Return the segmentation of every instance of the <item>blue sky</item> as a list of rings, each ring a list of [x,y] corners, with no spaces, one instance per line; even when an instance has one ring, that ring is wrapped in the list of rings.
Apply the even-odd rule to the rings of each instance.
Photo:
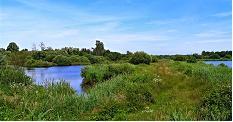
[[[128,50],[133,51],[144,51],[153,54],[189,54],[197,52],[199,53],[203,50],[212,51],[227,50],[231,50],[232,40],[232,0],[0,0],[0,47],[6,48],[9,42],[14,41],[22,48],[26,48],[31,49],[34,42],[38,45],[42,41],[48,46],[55,48],[61,48],[65,46],[70,47],[89,48],[94,47],[96,39],[103,41],[107,49],[124,53]]]

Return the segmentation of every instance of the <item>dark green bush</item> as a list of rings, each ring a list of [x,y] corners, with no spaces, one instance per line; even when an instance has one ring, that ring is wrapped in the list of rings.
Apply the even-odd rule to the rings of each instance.
[[[151,60],[152,60],[150,55],[149,55],[144,52],[135,52],[132,56],[130,60],[129,61],[130,63],[135,64],[142,64],[142,63],[146,64],[150,64]]]
[[[197,63],[197,59],[196,58],[192,56],[193,57],[190,57],[187,59],[187,63]]]
[[[34,51],[32,55],[33,59],[37,60],[41,60],[45,58],[46,58],[46,53],[43,51],[36,51],[35,53]]]
[[[6,56],[0,53],[0,66],[5,65],[7,64],[6,60]]]
[[[32,83],[32,80],[27,76],[26,76],[22,70],[22,69],[15,68],[7,66],[3,66],[5,67],[0,67],[0,84],[8,84],[15,83],[30,84]]]
[[[126,63],[127,64],[113,64],[107,65],[101,64],[97,65],[87,66],[86,67],[82,69],[82,73],[81,74],[84,79],[82,84],[85,85],[89,86],[93,86],[94,84],[98,82],[102,82],[111,78],[114,76],[121,74],[129,74],[133,72],[134,70],[134,66],[130,64]]]
[[[200,110],[200,114],[202,118],[202,119],[206,120],[223,121],[228,121],[232,120],[232,88],[231,86],[219,85],[219,86],[212,90],[208,95],[204,97],[201,103]]]
[[[61,66],[71,65],[71,62],[67,56],[60,55],[56,56],[53,60],[53,62],[60,66]]]
[[[84,56],[76,56],[74,55],[70,57],[71,64],[74,65],[79,65],[86,64],[90,64],[90,62],[88,58]]]
[[[176,55],[173,60],[176,61],[186,61],[186,56],[178,55]]]

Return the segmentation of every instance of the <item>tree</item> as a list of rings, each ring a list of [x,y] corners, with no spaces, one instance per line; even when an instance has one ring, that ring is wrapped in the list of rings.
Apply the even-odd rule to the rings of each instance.
[[[187,63],[197,63],[197,61],[196,57],[192,56],[191,56],[187,59]]]
[[[151,56],[147,54],[144,52],[135,52],[132,56],[132,57],[129,62],[133,64],[139,64],[143,63],[146,64],[150,64],[151,60],[152,60]]]
[[[36,51],[37,49],[36,44],[34,42],[32,46],[32,51]]]
[[[41,51],[44,51],[46,48],[45,44],[42,42],[41,41],[39,45],[41,49]]]
[[[71,65],[71,62],[68,57],[62,55],[58,55],[53,59],[54,60],[52,61],[58,65],[63,66],[67,65]]]
[[[15,42],[11,42],[11,44],[10,42],[7,48],[7,51],[15,52],[19,51],[19,48]]]
[[[37,52],[33,52],[32,56],[34,60],[35,59],[38,60],[46,58],[46,53],[41,51],[36,51]]]
[[[186,60],[186,56],[182,55],[175,55],[174,60],[177,61],[185,61]]]
[[[220,56],[217,54],[212,54],[212,56],[211,54],[209,58],[212,59],[220,59]]]
[[[103,42],[101,42],[98,40],[96,40],[96,48],[94,48],[93,52],[98,56],[103,56],[103,55],[105,51]]]

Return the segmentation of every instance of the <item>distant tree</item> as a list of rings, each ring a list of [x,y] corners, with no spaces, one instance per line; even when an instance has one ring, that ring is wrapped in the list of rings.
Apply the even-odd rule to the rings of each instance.
[[[109,59],[113,61],[116,61],[121,59],[122,57],[122,55],[120,53],[116,52],[108,52],[110,53],[106,53],[105,56]]]
[[[152,60],[151,56],[147,54],[144,52],[135,52],[132,56],[130,60],[129,61],[130,63],[135,64],[139,64],[143,63],[146,64],[150,64],[150,63]]]
[[[53,48],[51,47],[47,47],[46,51],[53,51]]]
[[[41,51],[36,51],[37,52],[33,52],[32,56],[34,60],[35,59],[38,60],[46,58],[46,53]]]
[[[7,48],[7,51],[15,52],[19,51],[19,48],[15,42],[11,42],[11,44],[10,42]]]
[[[71,62],[68,57],[61,55],[56,56],[53,60],[53,62],[57,64],[58,65],[64,66],[65,65],[71,65]]]
[[[36,51],[37,49],[36,44],[34,42],[32,46],[32,51]]]
[[[177,61],[186,61],[186,56],[180,55],[175,55],[174,60]]]
[[[227,54],[227,56],[226,54],[224,58],[229,59],[233,58],[232,57],[231,55]]]
[[[41,49],[41,51],[44,51],[46,48],[45,44],[42,42],[40,42],[39,46]]]
[[[197,63],[197,61],[196,57],[192,56],[190,56],[187,60],[188,63]]]
[[[211,59],[220,59],[220,56],[217,54],[213,54],[208,57]]]
[[[99,56],[103,56],[103,55],[105,51],[103,42],[101,42],[98,40],[96,40],[96,46],[93,51],[95,54],[95,55]]]
[[[133,53],[129,51],[127,51],[126,54],[128,55],[132,55]]]
[[[24,52],[29,50],[25,48],[25,49],[20,50],[23,51],[24,51]]]

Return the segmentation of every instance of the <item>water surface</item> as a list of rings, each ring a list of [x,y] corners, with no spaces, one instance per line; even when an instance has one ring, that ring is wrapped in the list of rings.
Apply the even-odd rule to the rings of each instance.
[[[232,68],[232,61],[205,61],[206,64],[212,64],[216,66],[222,63],[226,65],[231,68]]]
[[[82,79],[81,74],[81,68],[82,70],[83,66],[53,66],[55,67],[43,68],[38,68],[26,69],[25,71],[26,75],[32,78],[36,83],[37,84],[42,84],[46,81],[47,82],[57,82],[63,80],[65,80],[65,82],[69,82],[71,87],[75,89],[78,93],[81,93],[82,91],[81,85],[83,77]]]

